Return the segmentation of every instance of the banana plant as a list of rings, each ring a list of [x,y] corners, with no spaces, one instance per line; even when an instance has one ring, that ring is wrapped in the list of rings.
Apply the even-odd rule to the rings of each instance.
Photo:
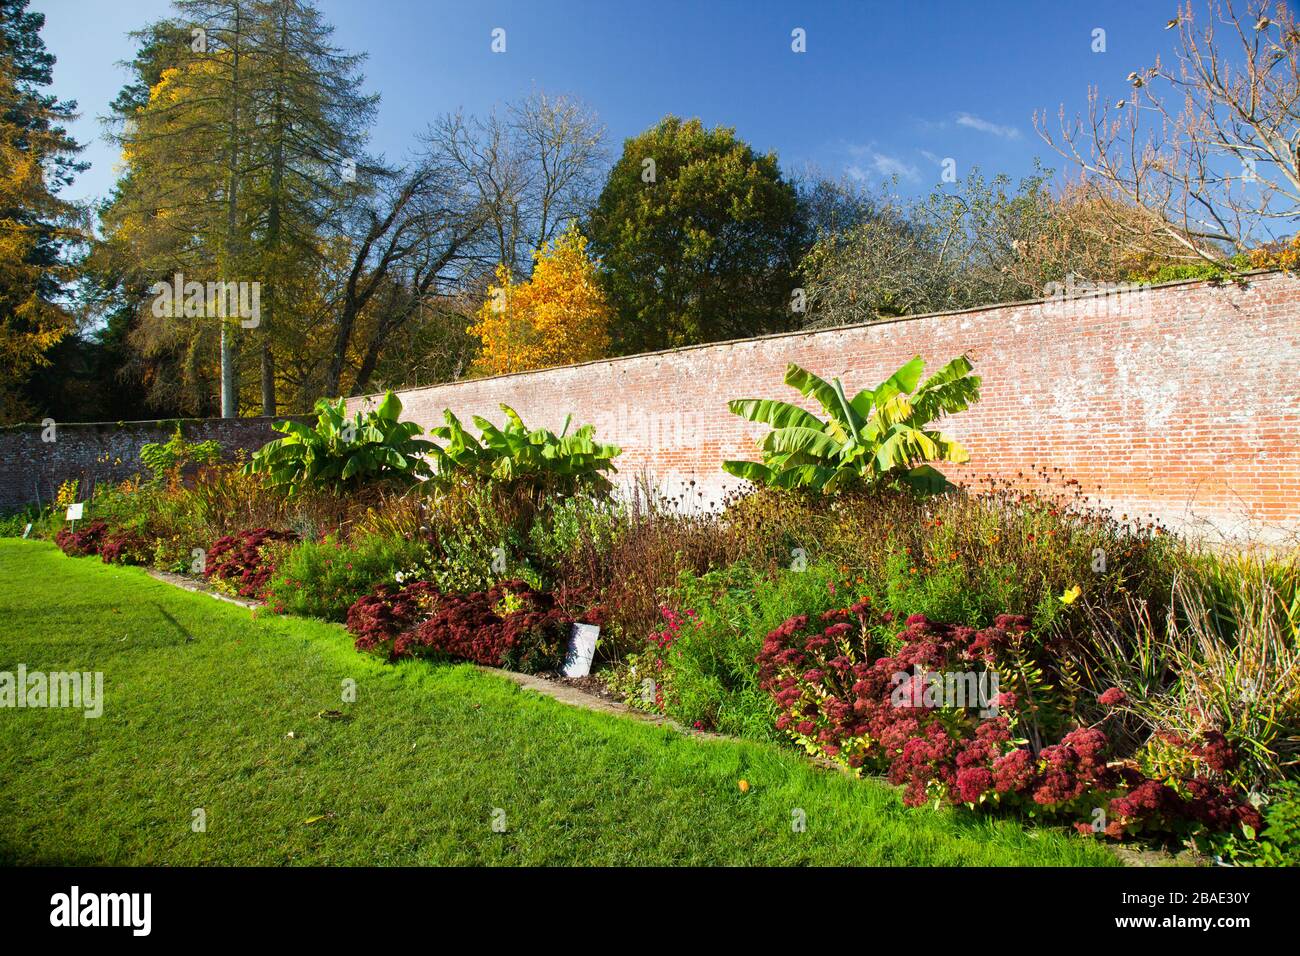
[[[811,488],[825,493],[897,482],[930,494],[952,487],[941,473],[927,462],[963,463],[970,455],[958,442],[930,426],[938,417],[962,411],[979,400],[980,377],[971,374],[972,364],[966,356],[957,357],[918,387],[926,363],[917,355],[874,389],[864,389],[849,400],[839,379],[828,382],[796,364],[789,364],[783,381],[805,396],[815,398],[827,416],[825,421],[795,404],[770,399],[738,399],[727,404],[732,412],[754,422],[770,425],[772,429],[760,442],[764,462],[727,461],[722,465],[729,474],[755,482],[785,488]]]
[[[482,435],[476,439],[449,409],[444,411],[445,425],[431,430],[430,436],[446,443],[432,452],[438,478],[445,482],[459,475],[470,474],[508,484],[524,484],[537,494],[551,491],[570,494],[583,489],[605,494],[613,487],[603,472],[616,470],[612,461],[622,451],[618,446],[595,442],[595,425],[585,425],[568,434],[572,416],[567,416],[559,436],[547,429],[529,429],[512,407],[503,404],[499,406],[506,415],[506,424],[499,428],[484,418],[475,416],[471,419]]]
[[[316,404],[317,422],[314,427],[295,421],[282,421],[272,427],[287,437],[271,441],[254,454],[244,469],[245,474],[265,473],[273,486],[283,488],[292,496],[307,488],[343,491],[371,482],[407,484],[430,477],[433,471],[425,457],[437,449],[435,443],[415,437],[424,433],[418,423],[400,420],[402,403],[390,390],[376,409],[347,418],[345,400],[320,399]]]

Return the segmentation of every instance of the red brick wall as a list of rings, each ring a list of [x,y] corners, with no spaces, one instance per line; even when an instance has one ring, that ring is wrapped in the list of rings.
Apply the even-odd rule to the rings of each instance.
[[[569,411],[578,423],[595,422],[599,437],[624,446],[618,465],[624,479],[644,470],[671,493],[693,480],[701,502],[715,501],[735,482],[718,467],[724,458],[757,457],[752,443],[764,430],[728,413],[726,401],[741,397],[798,397],[781,380],[788,361],[804,365],[823,377],[841,376],[850,392],[879,381],[916,353],[925,357],[931,370],[962,352],[970,353],[983,380],[983,401],[943,426],[971,450],[971,464],[946,471],[960,480],[992,475],[1021,480],[1037,468],[1055,468],[1122,512],[1147,514],[1201,536],[1245,533],[1282,540],[1300,531],[1300,279],[1274,272],[1252,277],[1247,286],[1180,283],[1131,292],[1044,303],[1016,304],[811,333],[788,334],[409,390],[401,393],[407,416],[429,426],[441,423],[442,408],[451,407],[465,422],[474,413],[500,422],[499,402],[513,406],[530,425],[558,428]]]
[[[46,503],[53,498],[61,482],[73,478],[83,480],[83,494],[91,481],[122,480],[140,472],[139,447],[148,442],[167,442],[176,429],[176,420],[117,423],[57,423],[50,434],[38,424],[0,428],[0,508],[12,508],[39,500]],[[186,439],[196,442],[214,439],[220,442],[228,456],[241,449],[256,449],[278,435],[271,430],[272,418],[242,418],[238,419],[188,419],[180,422]]]

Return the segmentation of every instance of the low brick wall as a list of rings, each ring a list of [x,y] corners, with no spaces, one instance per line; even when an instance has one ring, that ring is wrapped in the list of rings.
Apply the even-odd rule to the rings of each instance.
[[[57,423],[51,432],[38,423],[0,428],[0,508],[9,509],[40,500],[47,502],[53,498],[61,482],[74,478],[97,481],[122,480],[140,472],[139,452],[144,443],[168,441],[179,422],[186,439],[194,442],[215,439],[221,443],[226,454],[232,457],[241,449],[255,450],[279,435],[270,428],[275,419],[261,417],[230,419],[193,419],[112,423]]]
[[[781,382],[787,362],[797,362],[824,377],[840,376],[850,391],[875,384],[917,353],[932,370],[958,354],[970,353],[983,380],[983,401],[943,426],[972,452],[969,466],[944,469],[957,480],[991,475],[1029,484],[1036,468],[1054,468],[1121,512],[1154,515],[1173,526],[1197,535],[1291,539],[1300,531],[1300,279],[1277,272],[1251,276],[1246,286],[1186,282],[1072,299],[1013,304],[815,332],[778,335],[402,391],[407,416],[428,427],[441,423],[443,408],[451,408],[465,422],[475,413],[501,422],[500,402],[513,406],[528,424],[558,429],[569,411],[578,423],[596,422],[599,437],[624,446],[618,464],[624,480],[644,472],[673,494],[684,487],[704,505],[737,484],[719,468],[723,459],[757,457],[754,442],[765,430],[728,413],[726,402],[739,397],[799,397]],[[352,407],[373,403],[372,396],[352,400]]]

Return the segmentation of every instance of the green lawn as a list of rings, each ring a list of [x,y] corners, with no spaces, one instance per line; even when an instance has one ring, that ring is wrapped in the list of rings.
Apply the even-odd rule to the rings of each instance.
[[[50,544],[0,539],[0,671],[103,671],[105,704],[98,720],[69,709],[0,709],[0,862],[31,864],[661,864],[1104,865],[1116,862],[1106,850],[1060,832],[1027,833],[1018,825],[926,810],[908,812],[892,789],[811,767],[800,755],[773,746],[693,738],[640,722],[565,706],[467,666],[385,665],[355,652],[342,627],[297,619],[262,616],[154,581],[141,570],[64,557]],[[341,702],[343,681],[356,680],[357,702]],[[206,811],[207,832],[191,831],[195,808]],[[504,810],[505,833],[493,830],[493,809]],[[806,832],[792,830],[793,811],[806,814]],[[342,710],[341,720],[317,716]]]

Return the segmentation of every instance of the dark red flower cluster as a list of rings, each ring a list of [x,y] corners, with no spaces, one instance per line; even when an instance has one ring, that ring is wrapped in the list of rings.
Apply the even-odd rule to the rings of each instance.
[[[99,554],[105,563],[143,563],[147,557],[147,545],[145,539],[136,532],[127,530],[111,530],[103,519],[94,519],[75,531],[65,528],[57,533],[55,539],[58,546],[69,556],[84,556]]]
[[[147,563],[148,555],[148,545],[146,539],[138,533],[130,530],[120,530],[105,534],[100,544],[99,552],[104,563],[139,564]]]
[[[358,650],[392,656],[394,642],[398,635],[428,617],[436,607],[442,597],[430,582],[418,581],[400,588],[381,584],[374,593],[362,596],[348,610],[346,620],[347,629],[356,636],[355,646]]]
[[[426,583],[419,583],[397,590],[385,586],[353,603],[346,620],[360,650],[385,654],[391,660],[416,657],[447,657],[532,673],[560,666],[567,651],[570,626],[574,619],[550,592],[537,592],[522,579],[501,582],[485,592],[443,595]]]
[[[1190,746],[1190,752],[1205,761],[1211,770],[1222,773],[1232,771],[1238,767],[1240,758],[1236,750],[1228,739],[1219,731],[1211,730],[1202,733],[1198,742]]]
[[[998,794],[1012,794],[1028,792],[1034,781],[1036,774],[1036,762],[1028,749],[1018,748],[1002,755],[994,760],[992,770],[994,791]]]
[[[264,528],[258,528],[219,538],[206,553],[205,576],[233,584],[241,596],[260,599],[275,568],[265,546],[280,541],[289,542],[298,541],[298,535],[291,531],[281,531]]]
[[[935,623],[920,615],[912,615],[897,638],[903,646],[893,654],[873,657],[872,635],[888,622],[884,615],[876,617],[865,600],[848,608],[829,611],[813,622],[805,614],[792,617],[768,635],[758,656],[760,685],[772,695],[778,707],[777,727],[810,749],[855,770],[870,769],[886,772],[892,781],[905,786],[905,803],[918,806],[935,793],[972,804],[994,788],[994,761],[1011,747],[1007,719],[991,715],[992,691],[986,673],[999,651],[1028,627],[1023,618],[1003,616],[985,630]],[[965,695],[952,707],[930,701],[929,682],[946,674],[972,680]],[[999,706],[1016,698],[1005,691],[995,699]]]
[[[1185,797],[1169,785],[1150,779],[1140,781],[1125,794],[1109,801],[1111,820],[1107,827],[1107,835],[1116,838],[1141,832],[1175,832],[1187,829],[1190,824],[1200,824],[1213,831],[1226,831],[1240,826],[1253,828],[1257,833],[1264,825],[1262,814],[1228,786],[1202,777],[1194,777],[1179,783],[1186,793]]]
[[[74,530],[64,527],[55,536],[56,545],[68,556],[85,556],[99,553],[102,540],[109,528],[103,520],[97,519],[84,524],[81,528]]]
[[[1127,696],[1123,690],[1113,687],[1100,694],[1097,700],[1103,705],[1109,707],[1115,707],[1122,706],[1127,700]]]
[[[1043,748],[1039,756],[1039,770],[1032,796],[1035,804],[1060,806],[1087,794],[1112,789],[1118,784],[1118,777],[1107,766],[1108,741],[1101,730],[1094,728],[1079,728],[1066,735],[1059,744]]]
[[[933,702],[934,678],[984,668],[1005,677],[1015,672],[1008,659],[1032,649],[1025,618],[1002,615],[986,630],[935,623],[920,615],[909,616],[893,653],[873,652],[886,617],[876,617],[866,602],[817,617],[796,615],[768,634],[757,658],[761,686],[777,704],[776,726],[809,750],[855,770],[874,769],[904,788],[904,803],[914,807],[935,799],[957,804],[1019,807],[1079,820],[1102,808],[1109,812],[1104,834],[1117,838],[1145,829],[1169,831],[1199,824],[1217,830],[1255,824],[1259,814],[1227,786],[1204,778],[1174,781],[1179,790],[1112,759],[1110,741],[1101,727],[1064,727],[1058,741],[1036,750],[1013,743],[1022,714],[1021,700],[1032,699],[1040,714],[1050,704],[1022,689],[998,691],[994,714],[983,699]],[[1223,735],[1207,732],[1191,750],[1214,771],[1235,767],[1236,753]],[[1098,698],[1107,707],[1124,703],[1123,693],[1113,688]],[[1076,823],[1081,832],[1094,833],[1091,823]]]

